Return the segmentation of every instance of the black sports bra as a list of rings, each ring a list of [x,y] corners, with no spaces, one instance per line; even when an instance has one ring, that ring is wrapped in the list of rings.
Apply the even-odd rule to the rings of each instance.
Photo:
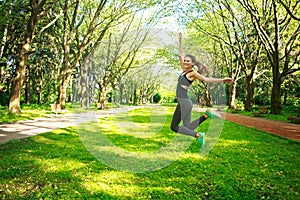
[[[186,75],[194,70],[190,70],[192,71],[189,71],[183,75],[181,76],[184,76],[189,83],[191,84],[193,81],[194,80],[189,80]]]

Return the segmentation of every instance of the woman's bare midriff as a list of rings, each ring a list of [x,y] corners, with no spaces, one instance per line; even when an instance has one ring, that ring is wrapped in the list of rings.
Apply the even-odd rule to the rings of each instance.
[[[188,88],[188,86],[186,85],[181,85],[181,87],[187,90]]]

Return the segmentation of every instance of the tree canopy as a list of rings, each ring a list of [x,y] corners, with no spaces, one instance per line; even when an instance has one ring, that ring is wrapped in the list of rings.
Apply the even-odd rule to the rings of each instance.
[[[91,103],[98,103],[100,108],[105,108],[105,101],[114,101],[137,104],[153,101],[153,97],[158,93],[168,94],[172,98],[161,97],[170,101],[174,96],[164,91],[175,92],[170,84],[176,84],[176,72],[180,69],[177,59],[177,32],[184,32],[184,52],[193,54],[209,68],[207,76],[234,77],[234,85],[225,88],[228,102],[218,101],[212,95],[217,94],[219,89],[200,82],[193,90],[197,101],[204,105],[226,104],[231,108],[242,102],[246,110],[252,110],[253,105],[271,105],[271,113],[280,114],[282,104],[300,105],[297,94],[299,90],[300,18],[300,3],[295,0],[248,1],[212,0],[183,2],[172,0],[160,1],[156,0],[136,1],[132,0],[116,1],[103,0],[99,1],[60,0],[44,1],[0,1],[0,10],[2,14],[0,21],[1,46],[0,51],[0,104],[8,107],[8,112],[21,113],[21,104],[45,104],[56,103],[61,105],[64,110],[67,101],[79,102],[84,109]]]

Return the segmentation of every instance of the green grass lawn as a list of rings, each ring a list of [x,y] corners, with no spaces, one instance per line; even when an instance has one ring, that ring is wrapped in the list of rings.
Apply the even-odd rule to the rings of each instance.
[[[300,199],[300,143],[284,139],[259,131],[229,122],[225,122],[221,135],[214,147],[206,156],[200,156],[201,150],[194,139],[186,136],[180,136],[176,143],[181,149],[181,142],[191,144],[178,159],[173,160],[169,157],[162,156],[165,152],[160,150],[168,147],[178,136],[170,131],[169,127],[174,107],[165,107],[163,114],[146,108],[134,110],[117,116],[100,119],[98,123],[94,122],[87,123],[77,127],[71,127],[0,145],[0,199],[7,199],[196,199]],[[198,131],[207,131],[212,124],[208,120],[203,123]],[[147,170],[150,164],[164,163],[168,163],[162,167],[158,166],[157,170]],[[141,157],[150,159],[144,162],[145,166],[135,166]],[[109,163],[104,159],[108,159],[105,154],[112,155]],[[135,169],[146,169],[138,174]],[[193,113],[194,118],[199,114]],[[113,143],[116,148],[111,148]],[[209,147],[209,135],[207,144]],[[124,152],[129,154],[123,156]]]
[[[50,104],[49,106],[45,105],[32,105],[28,106],[22,106],[22,113],[20,114],[14,114],[8,113],[8,109],[7,106],[0,106],[0,122],[14,122],[22,120],[32,120],[32,119],[44,117],[51,113],[50,108]]]

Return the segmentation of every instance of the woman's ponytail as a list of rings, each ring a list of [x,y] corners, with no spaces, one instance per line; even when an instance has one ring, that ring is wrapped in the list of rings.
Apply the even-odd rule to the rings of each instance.
[[[196,65],[198,68],[197,72],[200,74],[203,74],[207,72],[207,67],[203,64],[198,61],[197,61],[193,64]]]
[[[196,60],[196,57],[190,54],[189,54],[185,56],[191,58],[193,65],[196,65],[198,68],[198,73],[203,74],[207,72],[207,67],[203,64],[200,62]]]

